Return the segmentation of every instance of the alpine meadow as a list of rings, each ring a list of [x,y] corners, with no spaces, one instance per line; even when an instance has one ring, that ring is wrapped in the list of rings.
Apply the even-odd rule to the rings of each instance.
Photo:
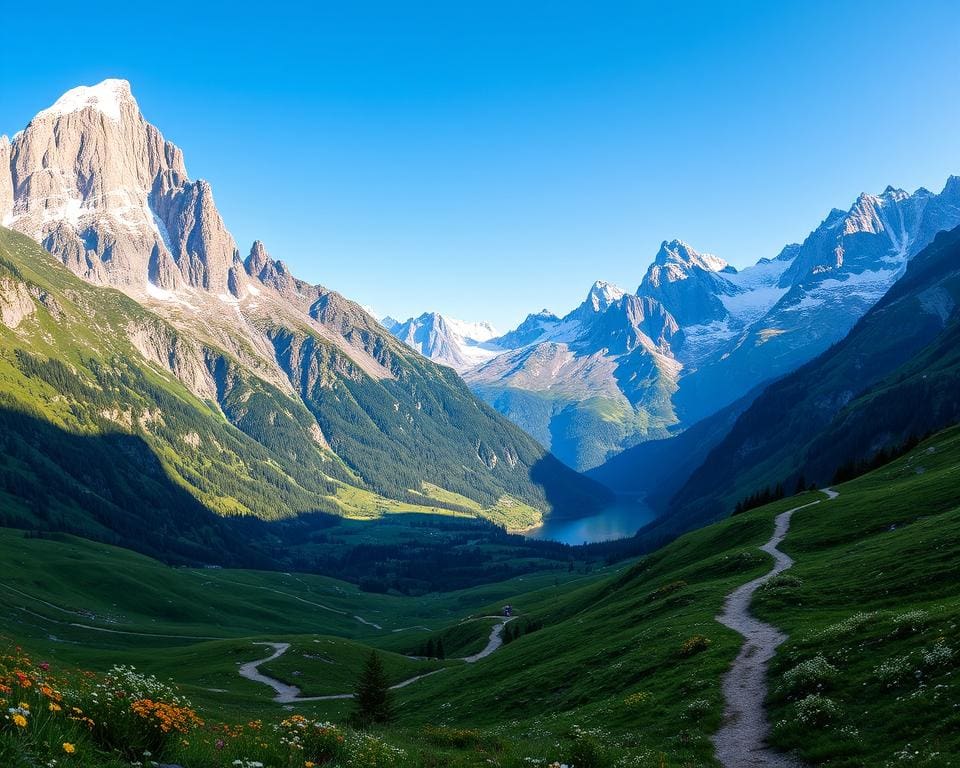
[[[947,768],[960,765],[960,277],[959,10],[954,3],[722,4],[686,4],[280,5],[269,8],[23,5],[4,14],[11,31],[0,62],[0,441],[0,768]]]

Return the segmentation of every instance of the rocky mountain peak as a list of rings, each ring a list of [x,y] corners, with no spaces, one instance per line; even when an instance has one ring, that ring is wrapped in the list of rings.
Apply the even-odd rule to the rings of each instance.
[[[942,192],[941,193],[941,197],[949,197],[951,198],[960,197],[960,176],[956,175],[952,175],[947,178]]]
[[[0,144],[0,156],[7,154],[10,162],[0,162],[0,215],[4,223],[40,242],[81,277],[140,294],[150,283],[171,290],[186,285],[218,293],[237,289],[237,275],[231,276],[237,249],[215,206],[211,186],[205,181],[190,182],[181,151],[145,120],[126,80],[110,79],[92,86],[82,86],[68,91],[51,106],[39,112],[7,148]]]
[[[593,285],[588,293],[585,304],[595,312],[602,312],[620,300],[627,293],[622,289],[606,281],[598,280]]]
[[[910,197],[910,194],[901,188],[896,188],[889,184],[881,194],[880,197],[887,200],[894,200],[898,201]]]
[[[293,301],[311,303],[319,294],[319,288],[308,284],[294,277],[286,263],[280,260],[274,260],[262,241],[258,240],[253,243],[249,254],[242,263],[243,271],[251,277],[277,290],[280,294]]]
[[[253,244],[249,254],[245,262],[245,267],[249,275],[259,277],[260,274],[272,260],[263,242],[257,239]]]
[[[658,290],[665,284],[679,282],[699,273],[716,273],[732,269],[725,261],[711,254],[699,253],[688,244],[681,240],[674,239],[670,241],[663,241],[652,263],[643,279],[638,293],[642,294],[646,290]]]
[[[88,110],[94,110],[116,122],[122,122],[125,112],[132,110],[139,114],[139,109],[132,95],[129,82],[122,79],[107,79],[94,86],[79,86],[64,93],[52,106],[38,113],[34,119],[58,118],[73,113]]]

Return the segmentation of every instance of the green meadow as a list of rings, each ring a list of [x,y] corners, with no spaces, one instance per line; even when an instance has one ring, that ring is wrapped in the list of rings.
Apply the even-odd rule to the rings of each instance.
[[[370,650],[379,649],[391,684],[439,668],[441,672],[392,692],[395,720],[375,730],[378,739],[404,751],[394,764],[416,766],[531,765],[527,759],[599,766],[715,766],[710,739],[722,720],[721,678],[741,645],[741,638],[714,620],[727,592],[770,569],[771,559],[757,548],[771,536],[774,515],[824,496],[814,491],[744,513],[689,534],[647,557],[587,574],[550,570],[470,589],[412,597],[364,592],[352,584],[321,576],[218,569],[171,568],[138,554],[64,535],[38,539],[10,529],[0,531],[0,607],[6,641],[63,668],[103,671],[122,663],[175,682],[208,722],[277,721],[296,713],[328,720],[347,730],[352,701],[276,704],[272,688],[239,677],[238,665],[270,654],[259,642],[289,642],[291,650],[259,670],[314,696],[351,692]],[[897,461],[836,488],[841,496],[797,512],[783,547],[797,564],[757,593],[755,611],[791,635],[772,665],[769,703],[775,746],[795,751],[812,764],[834,766],[953,765],[960,754],[960,559],[960,428],[937,434]],[[474,665],[457,658],[481,650],[504,603],[512,603],[526,632]],[[190,768],[220,765],[196,744],[168,755]],[[443,638],[446,660],[412,659],[430,638]]]

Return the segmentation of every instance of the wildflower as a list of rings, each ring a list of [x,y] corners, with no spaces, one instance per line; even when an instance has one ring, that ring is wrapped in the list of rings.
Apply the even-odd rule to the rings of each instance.
[[[314,762],[310,761],[305,761],[304,766],[304,768],[314,768],[315,764]]]
[[[12,720],[15,725],[21,728],[25,728],[27,725],[27,719],[21,714],[18,713],[13,715]]]
[[[63,751],[68,754],[74,754],[76,750],[75,744],[68,742],[64,742],[62,745]]]
[[[59,712],[62,710],[61,706],[54,702],[49,702],[48,708],[50,712]]]

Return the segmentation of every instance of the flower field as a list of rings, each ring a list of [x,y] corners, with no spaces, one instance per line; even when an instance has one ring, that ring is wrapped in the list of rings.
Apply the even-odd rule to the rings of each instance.
[[[5,768],[154,768],[172,766],[199,768],[372,768],[493,765],[514,768],[541,766],[545,768],[619,766],[663,766],[663,758],[648,751],[632,752],[602,730],[573,728],[562,739],[534,738],[517,741],[497,733],[432,725],[414,729],[396,729],[388,733],[362,731],[293,713],[272,722],[257,720],[234,724],[207,722],[175,687],[128,666],[116,666],[105,675],[73,670],[59,670],[45,661],[37,662],[17,647],[0,657],[0,763]]]

